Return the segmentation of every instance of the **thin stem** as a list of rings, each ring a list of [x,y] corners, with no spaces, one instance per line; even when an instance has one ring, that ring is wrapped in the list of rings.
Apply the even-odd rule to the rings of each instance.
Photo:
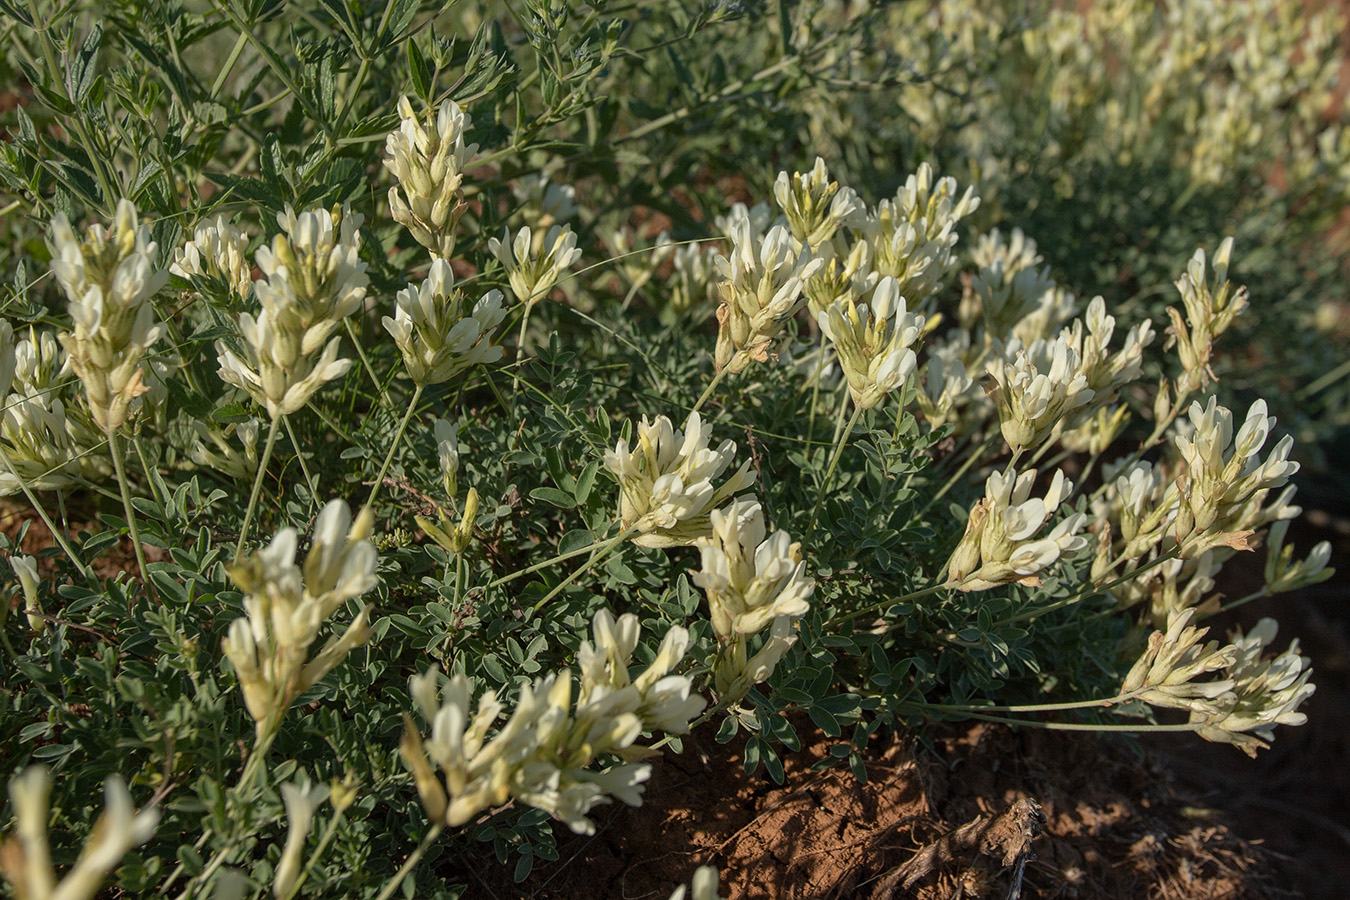
[[[347,332],[355,347],[364,368],[379,394],[381,402],[388,407],[389,401],[389,396],[376,374],[372,364],[364,349],[363,344],[356,333],[350,317],[345,317],[344,322]]]
[[[508,583],[521,577],[575,557],[589,553],[599,548],[609,541],[601,540],[550,558],[492,581],[484,589],[492,589]]]
[[[386,474],[394,456],[399,448],[403,435],[423,392],[424,386],[420,384],[414,390],[411,399],[373,485],[370,496],[363,508],[363,513],[373,507]]]
[[[310,513],[313,514],[316,503],[316,497],[318,484],[316,479],[310,472],[290,420],[286,418],[284,424],[290,441],[306,482],[307,490],[310,495]]]
[[[830,624],[841,624],[901,603],[925,597],[950,586],[947,582],[940,582],[919,590],[915,591],[868,606],[831,620]]]
[[[814,422],[816,418],[821,382],[824,369],[824,356],[827,338],[823,331],[819,337],[817,362],[812,379],[812,395],[808,420],[808,427],[806,433],[808,441],[814,438]]]
[[[1204,723],[1164,725],[1153,724],[1121,725],[1081,723],[1047,722],[1003,716],[993,716],[967,711],[959,714],[964,718],[970,718],[997,723],[1061,731],[1136,733],[1163,732],[1194,732],[1199,724]]]
[[[728,370],[724,367],[716,372],[713,378],[707,387],[691,409],[691,414],[698,411],[709,398],[725,376]]]
[[[403,865],[390,880],[375,900],[388,900],[394,892],[416,865],[435,839],[441,834],[443,827],[441,823],[435,823],[427,833],[414,851],[409,856]]]
[[[278,435],[278,422],[285,416],[277,416],[271,421],[263,453],[260,459],[244,521],[239,536],[236,549],[235,559],[236,563],[241,559],[248,537],[249,528],[252,522],[257,506],[265,473],[273,452]]]
[[[831,479],[837,467],[845,447],[852,432],[863,412],[863,408],[855,405],[854,410],[846,426],[839,434],[836,439],[834,452],[821,483],[806,534],[807,542],[814,532],[820,510],[822,506]]]
[[[158,602],[156,592],[149,578],[148,568],[134,508],[132,504],[129,485],[126,474],[120,438],[115,430],[109,433],[109,446],[113,461],[130,533],[142,581],[148,595],[152,601]]]
[[[985,450],[994,439],[990,437],[972,449],[971,454],[959,468],[925,504],[915,515],[914,518],[920,518],[940,500],[982,456]]]
[[[92,588],[99,589],[98,580],[90,567],[86,566],[76,554],[63,529],[58,529],[27,483],[18,473],[4,448],[0,445],[0,460],[18,484],[25,496],[44,524],[75,567],[83,574]]]
[[[1222,605],[1211,616],[1234,609],[1270,595],[1269,590],[1264,587],[1240,598]],[[1210,616],[1204,616],[1201,618],[1207,618]]]
[[[1005,706],[989,705],[925,704],[925,708],[967,712],[1005,713],[1025,713],[1067,711],[1094,708],[1107,708],[1127,702],[1135,697],[1133,692],[1108,698],[1062,703],[1011,705]]]
[[[217,77],[210,90],[208,99],[213,100],[218,96],[228,75],[232,70],[247,43],[248,39],[242,31],[238,37],[234,46],[219,72]]]
[[[536,613],[569,585],[583,574],[605,559],[614,548],[637,532],[634,527],[623,531],[612,539],[601,544],[596,550],[595,554],[568,576],[533,606]]]

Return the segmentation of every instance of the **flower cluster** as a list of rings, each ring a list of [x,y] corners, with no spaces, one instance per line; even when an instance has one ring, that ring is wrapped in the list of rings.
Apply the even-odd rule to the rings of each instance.
[[[792,620],[806,614],[815,583],[807,574],[798,543],[792,542],[787,532],[780,529],[766,539],[766,527],[758,501],[733,500],[725,509],[711,512],[712,537],[699,540],[703,568],[692,576],[694,583],[705,590],[713,629],[720,645],[713,678],[722,703],[734,703],[743,697],[753,685],[767,679],[795,637],[790,637]],[[748,638],[769,628],[770,636],[753,660],[748,653]]]
[[[346,503],[338,500],[327,503],[317,518],[311,546],[302,566],[296,564],[297,534],[293,528],[281,528],[268,546],[229,566],[230,576],[245,594],[244,605],[247,617],[234,620],[222,645],[235,668],[248,709],[262,735],[275,725],[296,697],[317,682],[343,660],[349,651],[369,639],[368,608],[363,608],[341,636],[331,638],[311,660],[309,651],[325,621],[349,600],[361,596],[376,585],[377,552],[368,539],[374,516],[366,510],[353,523]]]
[[[1177,384],[1178,399],[1205,387],[1215,379],[1210,367],[1213,340],[1227,330],[1248,305],[1249,294],[1245,287],[1233,288],[1227,277],[1234,241],[1230,236],[1222,241],[1211,262],[1213,269],[1212,283],[1207,280],[1206,254],[1199,248],[1189,263],[1186,272],[1175,284],[1182,297],[1185,316],[1174,307],[1167,308],[1172,325],[1168,330],[1170,344],[1174,344],[1182,363],[1182,373]]]
[[[48,836],[49,804],[52,779],[46,767],[32,766],[10,780],[9,791],[16,820],[16,835],[0,846],[0,873],[10,885],[19,900],[93,900],[105,878],[120,864],[126,852],[152,837],[159,818],[159,811],[152,809],[136,812],[124,782],[117,776],[110,777],[105,784],[105,808],[84,848],[70,871],[59,882],[52,865]]]
[[[93,224],[81,241],[62,212],[57,214],[51,222],[51,271],[67,295],[74,331],[60,336],[70,365],[85,387],[89,408],[97,427],[107,435],[117,431],[126,422],[132,402],[147,391],[141,364],[150,346],[157,340],[161,332],[150,301],[168,279],[168,273],[157,267],[158,246],[151,238],[149,227],[140,223],[134,205],[125,198],[118,201],[112,229]]]
[[[474,365],[494,362],[502,357],[502,348],[492,343],[492,332],[505,317],[500,290],[489,291],[470,308],[463,292],[455,288],[452,270],[447,260],[439,258],[433,261],[427,277],[418,288],[409,287],[397,293],[395,317],[383,317],[382,322],[399,348],[410,376],[420,386],[442,383]]]
[[[1198,734],[1209,741],[1234,744],[1251,756],[1269,744],[1276,724],[1301,725],[1307,718],[1296,710],[1314,692],[1309,661],[1299,653],[1297,640],[1283,653],[1271,658],[1263,655],[1277,634],[1277,624],[1270,618],[1263,619],[1248,634],[1234,633],[1230,643],[1221,647],[1216,640],[1200,644],[1208,630],[1190,624],[1196,610],[1188,609],[1172,615],[1166,631],[1155,631],[1150,637],[1148,646],[1128,674],[1122,686],[1122,698],[1142,700],[1153,706],[1187,709]],[[1211,680],[1196,680],[1211,672],[1220,676]]]
[[[924,163],[910,175],[892,200],[883,200],[861,223],[860,230],[872,246],[872,268],[881,276],[891,276],[899,282],[902,295],[916,308],[940,289],[955,265],[953,250],[958,239],[954,226],[977,209],[980,202],[971,186],[958,198],[956,181],[951,176],[936,178],[930,164]]]
[[[330,212],[317,207],[297,215],[289,206],[277,218],[282,231],[255,255],[265,279],[254,282],[254,291],[263,307],[258,317],[243,312],[238,320],[250,359],[241,359],[222,342],[217,342],[221,377],[266,407],[272,419],[300,410],[323,384],[346,373],[352,362],[338,358],[340,339],[332,334],[347,316],[359,309],[368,284],[365,263],[359,259],[361,215],[335,208]]]
[[[904,298],[900,296],[898,282],[888,275],[878,283],[868,303],[864,305],[851,298],[836,300],[818,319],[819,326],[832,343],[847,381],[854,404],[861,409],[873,408],[889,392],[901,387],[914,372],[918,360],[912,347],[921,335],[925,320],[922,314],[907,312]]]
[[[732,246],[729,257],[717,256],[715,263],[722,280],[719,286],[721,301],[717,311],[719,329],[715,352],[715,365],[734,374],[742,372],[753,362],[767,360],[771,343],[804,302],[803,285],[825,263],[820,259],[812,259],[809,249],[796,247],[790,232],[782,226],[774,226],[760,240],[754,235],[750,216],[741,216],[732,222],[730,236]]]
[[[577,236],[570,227],[554,225],[543,235],[541,245],[535,248],[531,227],[522,227],[512,239],[509,229],[504,230],[502,239],[492,238],[487,242],[490,252],[501,262],[513,293],[521,303],[532,304],[545,297],[554,287],[563,273],[581,257],[582,251],[577,246]]]
[[[593,807],[615,797],[632,806],[640,805],[643,784],[650,775],[650,765],[638,762],[649,750],[635,743],[644,732],[684,733],[704,705],[685,676],[670,674],[683,657],[688,644],[688,632],[677,626],[668,630],[652,663],[634,679],[628,673],[640,634],[637,616],[627,614],[616,619],[605,609],[593,618],[593,642],[583,642],[577,653],[579,676],[574,705],[572,672],[563,669],[522,686],[513,711],[498,728],[504,707],[494,691],[485,692],[472,707],[470,681],[457,674],[438,690],[439,674],[435,668],[411,680],[412,700],[433,730],[425,739],[407,716],[401,752],[412,773],[424,806],[432,820],[456,827],[512,799],[548,812],[578,833],[593,834],[595,826],[586,816]],[[600,772],[589,768],[603,756],[617,756],[623,761]]]
[[[989,362],[988,371],[994,380],[990,392],[998,412],[1003,437],[1015,453],[1037,447],[1062,427],[1067,416],[1093,400],[1094,391],[1088,387],[1088,379],[1081,371],[1081,357],[1063,334],[1053,341],[1038,340],[1025,350],[1019,351],[1010,363],[999,357]]]
[[[613,451],[605,451],[604,466],[617,477],[620,488],[620,518],[623,529],[638,532],[633,542],[642,547],[686,546],[711,533],[711,511],[753,483],[749,459],[719,485],[714,484],[733,463],[736,450],[735,442],[725,439],[716,449],[710,448],[711,432],[696,411],[689,416],[683,431],[676,430],[668,418],[660,415],[651,423],[644,417],[638,425],[635,445],[630,451],[628,440],[621,438]]]
[[[1086,522],[1085,513],[1070,513],[1042,538],[1036,537],[1074,487],[1058,469],[1043,498],[1029,496],[1038,472],[1030,470],[1019,475],[1011,468],[1005,473],[995,472],[987,479],[985,495],[971,511],[964,536],[951,558],[948,568],[948,582],[963,591],[984,590],[1013,581],[1028,585],[1039,585],[1038,574],[1063,557],[1069,557],[1087,547],[1087,539],[1080,534]]]
[[[789,229],[796,240],[814,250],[832,239],[836,231],[850,220],[862,207],[855,191],[830,180],[826,162],[818,156],[810,173],[795,172],[790,176],[785,170],[779,173],[773,187],[774,196],[787,221]]]
[[[429,114],[426,124],[416,115],[407,97],[401,97],[397,106],[401,119],[399,128],[387,135],[385,165],[400,183],[390,188],[388,197],[392,218],[409,229],[415,240],[430,250],[434,258],[448,259],[454,254],[457,226],[466,209],[462,194],[464,171],[470,158],[477,152],[478,144],[465,144],[464,135],[472,120],[453,100],[444,100],[436,114],[433,128]]]
[[[219,280],[225,286],[227,296],[242,300],[247,297],[251,286],[251,265],[246,254],[249,242],[247,234],[226,220],[223,214],[200,223],[195,227],[192,239],[174,253],[174,260],[168,271],[183,278],[199,277]]]

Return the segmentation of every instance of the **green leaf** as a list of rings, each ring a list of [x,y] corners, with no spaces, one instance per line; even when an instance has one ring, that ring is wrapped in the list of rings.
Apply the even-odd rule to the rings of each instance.
[[[556,488],[540,487],[532,490],[529,496],[534,499],[540,500],[561,509],[572,509],[577,503],[572,495]]]

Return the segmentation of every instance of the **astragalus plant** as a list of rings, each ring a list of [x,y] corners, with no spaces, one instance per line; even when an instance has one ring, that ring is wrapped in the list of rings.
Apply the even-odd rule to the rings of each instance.
[[[910,14],[862,4],[788,4],[767,19],[755,4],[655,2],[627,8],[528,0],[512,15],[495,4],[170,5],[155,0],[47,5],[5,5],[10,83],[25,85],[0,154],[8,283],[0,328],[0,486],[19,525],[4,534],[0,746],[11,788],[0,873],[20,898],[94,897],[101,890],[161,898],[472,896],[464,855],[490,851],[520,878],[556,856],[553,824],[590,834],[615,803],[639,807],[657,756],[701,740],[743,741],[745,766],[780,780],[801,728],[819,728],[860,777],[868,741],[968,716],[1049,728],[1186,731],[1254,753],[1303,718],[1310,663],[1267,622],[1224,636],[1205,621],[1223,609],[1330,577],[1328,545],[1300,553],[1287,544],[1298,455],[1267,398],[1236,402],[1226,342],[1283,297],[1239,285],[1244,255],[1265,250],[1194,225],[1165,277],[1135,274],[1144,302],[1124,300],[1072,242],[1005,217],[1023,171],[965,128],[917,153],[889,119],[827,139],[812,128],[853,121],[873,104],[879,35],[915,41]],[[917,72],[900,95],[925,134],[957,101]],[[1264,585],[1224,606],[1215,581],[1231,558],[1265,553]],[[1185,158],[1199,185],[1228,159],[1216,143]],[[1299,173],[1335,164],[1342,145],[1331,141]],[[691,895],[716,897],[716,873],[700,868]],[[1074,86],[1053,72],[1052,99]]]

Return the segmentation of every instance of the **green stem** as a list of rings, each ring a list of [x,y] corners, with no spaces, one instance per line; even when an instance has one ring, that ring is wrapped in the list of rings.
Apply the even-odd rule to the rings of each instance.
[[[808,543],[814,531],[817,521],[829,484],[841,458],[844,449],[852,432],[863,412],[863,408],[855,405],[854,410],[845,428],[840,431],[836,439],[834,452],[820,485],[817,498],[813,508],[805,539]]]
[[[609,542],[608,540],[600,540],[568,552],[556,555],[548,559],[504,576],[489,583],[485,589],[492,589],[508,583],[526,575],[549,567],[572,558],[592,552]]]
[[[129,485],[126,474],[120,438],[115,430],[109,433],[109,446],[113,461],[130,533],[142,581],[149,597],[153,601],[158,602],[157,594],[149,578],[148,568],[134,508],[132,504]]]
[[[210,90],[208,100],[214,100],[219,94],[227,77],[237,62],[248,40],[245,34],[241,32]]]
[[[1254,601],[1270,595],[1268,589],[1264,588],[1248,594],[1238,599],[1222,605],[1212,615],[1216,615],[1242,606]],[[1207,618],[1210,616],[1204,616],[1200,618]]]
[[[1025,713],[1067,711],[1094,708],[1107,708],[1127,702],[1135,698],[1133,692],[1109,698],[1061,703],[1012,705],[1006,706],[989,705],[933,704],[924,704],[926,709],[936,709],[963,712],[1006,713]]]
[[[355,328],[350,317],[345,317],[344,322],[346,330],[356,349],[357,353],[368,376],[371,380],[379,394],[382,403],[388,407],[389,401],[389,395],[379,380],[372,364],[364,349],[363,343],[355,332]]]
[[[824,355],[827,338],[823,331],[819,337],[817,362],[812,379],[812,395],[808,419],[807,438],[808,442],[814,440],[814,422],[816,418],[819,398],[821,380],[824,368]]]
[[[63,529],[58,529],[45,510],[39,503],[36,496],[25,480],[19,475],[6,451],[0,446],[0,459],[19,485],[23,493],[44,524],[75,567],[82,573],[90,585],[96,591],[99,587],[98,580],[90,567],[86,566],[76,554]]]
[[[310,497],[310,514],[314,514],[318,484],[317,480],[310,472],[290,420],[286,418],[284,422],[288,437],[291,443],[303,474]]]
[[[897,604],[925,597],[950,586],[945,582],[930,585],[925,588],[874,604],[833,619],[830,624],[841,624],[882,610]]]
[[[985,450],[993,440],[992,437],[971,449],[971,454],[961,466],[925,504],[915,515],[915,519],[920,518],[948,492],[982,456]]]
[[[716,372],[713,378],[707,387],[691,409],[691,414],[698,411],[709,398],[726,374],[727,370],[725,367]]]
[[[409,856],[403,865],[388,882],[375,900],[388,900],[394,892],[416,865],[434,840],[441,834],[443,827],[440,823],[435,823],[427,833],[414,851]]]
[[[1195,732],[1196,724],[1159,725],[1155,724],[1121,725],[1081,723],[1047,722],[1003,716],[986,715],[968,711],[960,713],[961,717],[993,722],[997,723],[1062,731],[1133,733],[1164,732]]]
[[[373,507],[386,474],[394,456],[399,448],[403,435],[425,387],[420,384],[414,390],[411,399],[373,485],[370,496],[363,508],[363,513]]]
[[[265,473],[273,452],[278,435],[278,422],[285,416],[277,416],[271,421],[263,453],[260,458],[243,524],[238,539],[235,556],[235,562],[239,561],[242,557],[248,538],[249,529],[255,514]]]
[[[623,531],[612,539],[605,542],[596,548],[595,554],[568,576],[535,604],[534,611],[538,612],[552,599],[583,574],[605,559],[614,548],[637,532],[634,527]]]

